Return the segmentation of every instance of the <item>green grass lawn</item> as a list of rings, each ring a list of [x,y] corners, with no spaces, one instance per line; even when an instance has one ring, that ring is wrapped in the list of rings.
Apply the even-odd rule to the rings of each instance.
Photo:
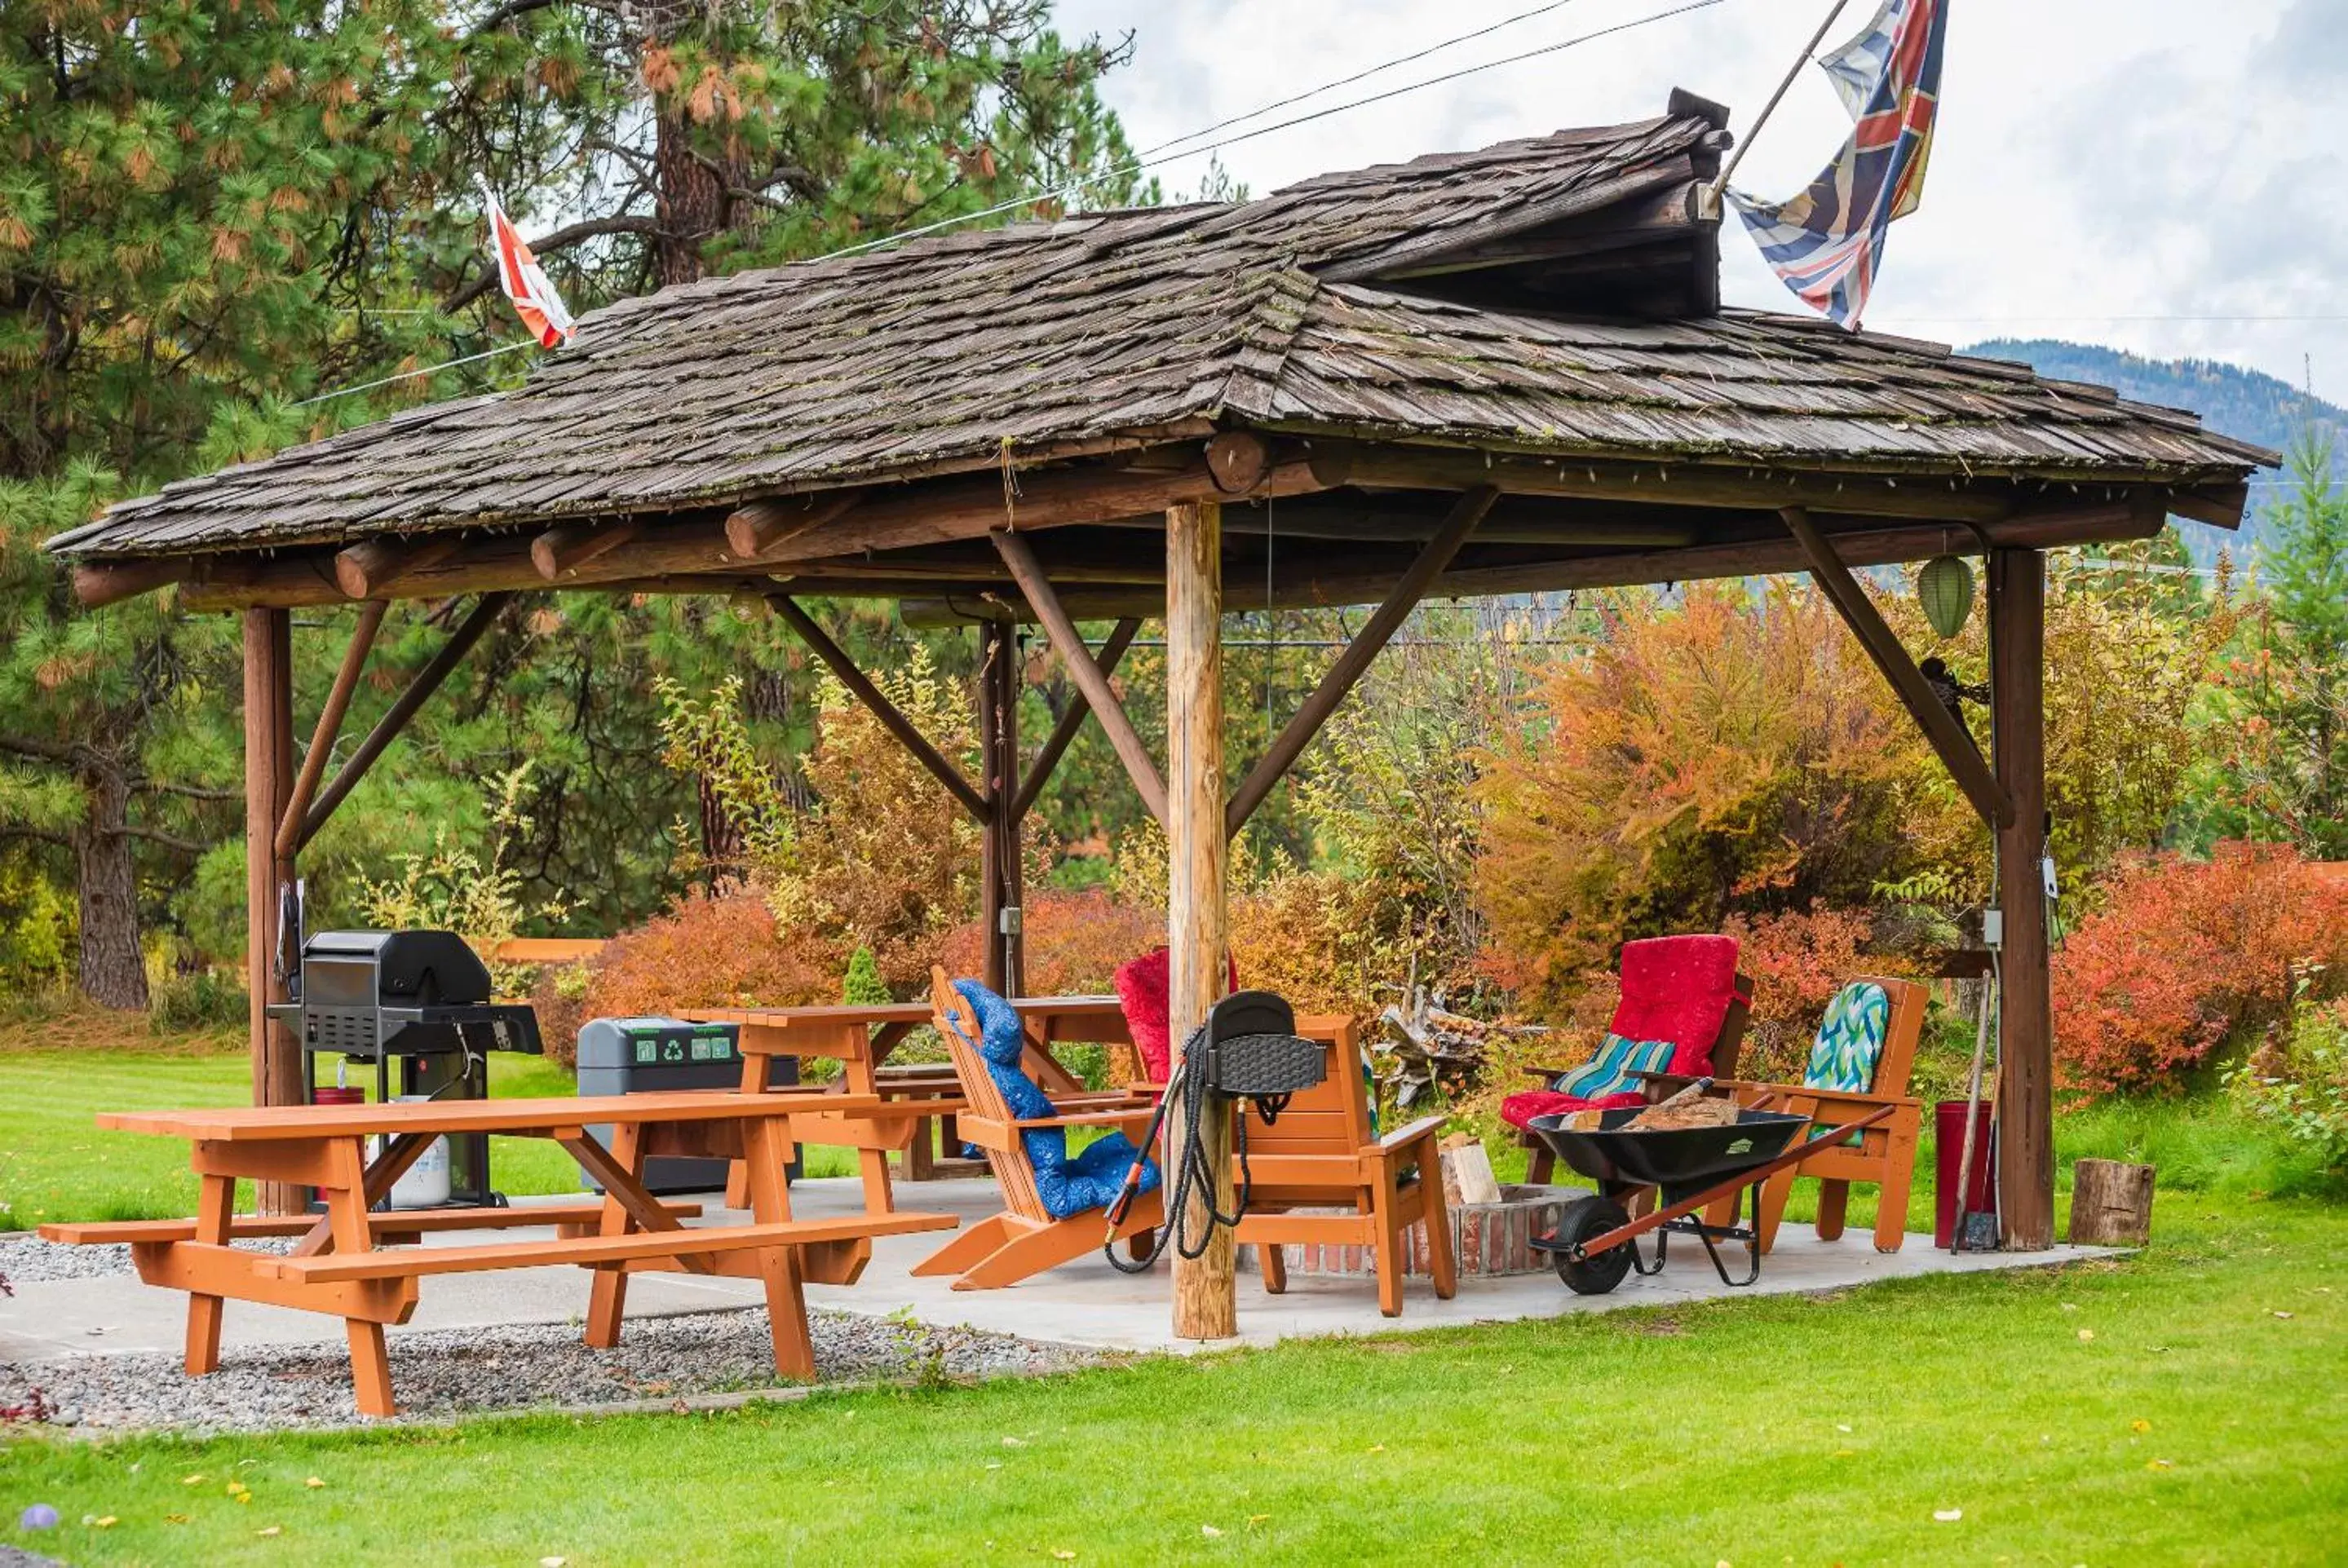
[[[903,1562],[1390,1561],[1444,1553],[1472,1562],[2258,1563],[2338,1562],[2348,1484],[2348,1211],[2303,1158],[2218,1110],[2120,1109],[2065,1119],[2063,1154],[2152,1153],[2165,1165],[2154,1247],[2131,1259],[2000,1275],[1893,1282],[1823,1297],[1768,1297],[1306,1345],[969,1388],[837,1392],[696,1416],[491,1419],[454,1428],[258,1439],[0,1441],[0,1539],[84,1563],[401,1562],[427,1550],[458,1563],[839,1561],[879,1549]],[[73,1135],[64,1121],[33,1124],[16,1094],[24,1056],[0,1060],[0,1143],[21,1170],[26,1135]],[[68,1523],[39,1538],[6,1528],[28,1502],[54,1504]],[[112,1192],[138,1188],[90,1150],[46,1170],[96,1169]]]

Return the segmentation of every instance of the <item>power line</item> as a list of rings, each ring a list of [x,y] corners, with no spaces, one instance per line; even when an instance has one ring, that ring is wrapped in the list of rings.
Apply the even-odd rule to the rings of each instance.
[[[537,340],[530,338],[432,365],[398,373],[297,401],[288,406],[302,407],[466,364],[515,352],[533,345]]]
[[[1079,193],[1094,186],[1406,95],[1563,50],[1721,4],[1725,0],[1691,0],[1675,7],[1312,112],[1174,153],[1159,150],[1261,116],[1560,8],[1572,0],[1555,0],[1546,5],[1236,117],[1149,149],[1127,162],[1046,190],[843,247],[796,265],[855,255]],[[523,340],[501,347],[322,394],[292,405],[305,406],[526,348],[535,340]]]
[[[842,248],[810,261],[824,261],[857,254],[1072,195],[1108,180],[1214,151],[1280,131],[1500,67],[1555,53],[1583,44],[1722,4],[1725,0],[1690,0],[1687,4],[1529,50],[1374,94],[1179,152],[1154,157],[1138,156],[1126,163],[1092,175],[1080,177],[1055,189],[1017,198],[974,212],[953,216]]]
[[[1196,131],[1179,136],[1144,149],[1139,156],[1149,157],[1344,87],[1347,87],[1390,70],[1563,8],[1574,0],[1551,0],[1548,3],[1511,15],[1480,28],[1440,41],[1408,55],[1398,56],[1214,123]]]

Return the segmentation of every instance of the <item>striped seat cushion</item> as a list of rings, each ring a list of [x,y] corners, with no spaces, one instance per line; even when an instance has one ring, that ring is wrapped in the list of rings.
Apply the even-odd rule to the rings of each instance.
[[[1831,1000],[1814,1042],[1803,1081],[1805,1087],[1849,1093],[1867,1093],[1872,1089],[1878,1061],[1887,1040],[1890,1001],[1883,987],[1865,980],[1846,985]]]
[[[1595,1101],[1640,1092],[1641,1084],[1630,1075],[1639,1072],[1668,1071],[1675,1048],[1671,1040],[1633,1040],[1610,1031],[1591,1062],[1553,1081],[1550,1091],[1581,1100]]]

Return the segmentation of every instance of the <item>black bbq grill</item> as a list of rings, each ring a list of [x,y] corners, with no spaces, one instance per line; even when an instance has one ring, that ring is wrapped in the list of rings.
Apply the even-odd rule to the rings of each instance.
[[[304,1053],[304,1079],[312,1102],[356,1095],[344,1087],[323,1092],[317,1083],[317,1060],[322,1054],[373,1067],[378,1102],[403,1096],[463,1100],[487,1098],[486,1053],[493,1050],[540,1054],[542,1046],[534,1010],[526,1005],[495,1003],[489,969],[461,937],[443,930],[320,932],[304,942],[299,968],[287,978],[292,1001],[269,1008],[270,1016],[296,1031]],[[449,1138],[450,1204],[479,1204],[500,1202],[489,1186],[488,1139],[479,1134]]]

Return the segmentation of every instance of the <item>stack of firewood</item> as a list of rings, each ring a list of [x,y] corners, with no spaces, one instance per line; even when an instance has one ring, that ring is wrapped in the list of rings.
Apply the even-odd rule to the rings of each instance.
[[[1498,1038],[1547,1034],[1549,1026],[1488,1022],[1447,1009],[1442,993],[1413,985],[1407,994],[1407,1003],[1390,1004],[1381,1016],[1386,1037],[1373,1041],[1372,1049],[1381,1066],[1381,1077],[1393,1083],[1395,1105],[1405,1109],[1437,1086],[1455,1094],[1467,1091],[1482,1072],[1489,1046]]]

